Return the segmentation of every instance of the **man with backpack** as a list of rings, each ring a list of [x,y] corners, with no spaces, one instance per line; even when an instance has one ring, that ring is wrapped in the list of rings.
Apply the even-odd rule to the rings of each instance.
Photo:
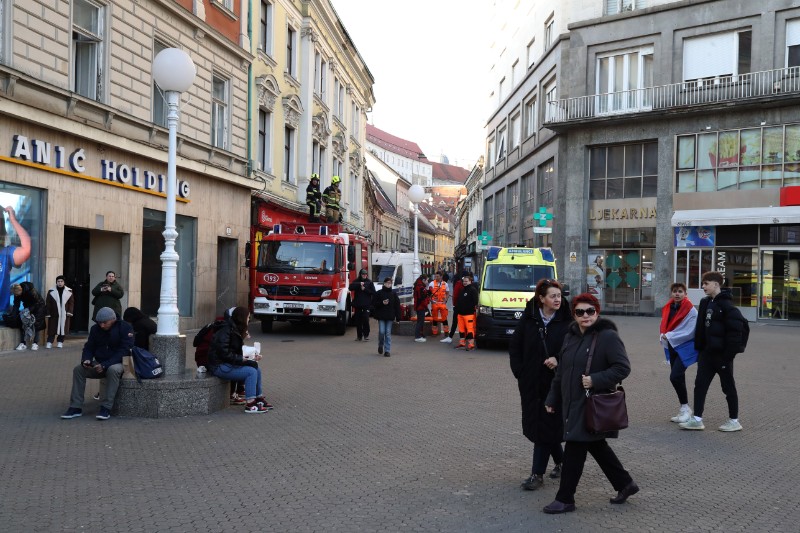
[[[106,379],[105,397],[101,399],[101,406],[96,418],[104,421],[111,417],[111,411],[123,372],[122,357],[129,355],[134,343],[134,332],[132,326],[123,320],[109,307],[104,307],[98,310],[95,319],[96,325],[92,326],[81,355],[81,363],[73,368],[73,382],[69,408],[60,418],[70,419],[82,416],[82,409],[85,393],[86,379]]]
[[[749,326],[739,310],[733,304],[730,291],[722,289],[724,278],[720,272],[706,272],[702,277],[702,288],[707,296],[700,301],[695,331],[695,347],[698,351],[697,370],[694,393],[694,416],[686,422],[678,424],[681,429],[690,430],[705,430],[702,418],[707,391],[715,375],[719,375],[722,389],[728,403],[729,420],[718,428],[722,432],[740,431],[742,427],[738,419],[738,397],[733,372],[733,362],[736,354],[744,351],[749,333]]]

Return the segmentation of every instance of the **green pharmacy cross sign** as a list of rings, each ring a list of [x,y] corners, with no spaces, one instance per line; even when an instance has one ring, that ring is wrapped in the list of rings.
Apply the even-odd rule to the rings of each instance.
[[[533,218],[539,221],[539,227],[545,227],[548,221],[553,219],[553,215],[547,212],[547,207],[540,207],[538,212],[533,214]]]
[[[484,231],[476,238],[480,241],[481,245],[485,246],[492,240],[492,236],[487,233],[487,231]]]

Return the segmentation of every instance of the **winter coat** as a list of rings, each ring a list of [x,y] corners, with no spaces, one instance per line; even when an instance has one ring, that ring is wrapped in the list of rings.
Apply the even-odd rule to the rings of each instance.
[[[706,352],[721,355],[724,360],[733,360],[735,356],[739,352],[742,341],[743,323],[743,318],[738,308],[733,304],[731,295],[729,291],[723,291],[714,298],[707,296],[700,301],[695,331],[695,348],[700,352]],[[705,322],[709,322],[707,328]]]
[[[463,286],[457,299],[457,302],[454,307],[454,312],[459,315],[470,315],[475,314],[479,299],[479,294],[478,290],[472,282],[468,286]]]
[[[149,344],[150,336],[157,333],[157,324],[140,310],[134,307],[128,307],[125,311],[122,319],[132,325],[135,335],[135,346],[149,350]]]
[[[623,343],[618,334],[616,325],[608,319],[598,317],[597,321],[582,334],[576,322],[572,324],[564,340],[558,366],[545,404],[556,408],[561,407],[564,424],[564,440],[580,442],[598,441],[607,438],[614,438],[618,435],[617,431],[598,434],[589,433],[585,426],[585,414],[586,392],[582,384],[582,376],[585,370],[592,339],[597,334],[597,340],[589,375],[592,379],[593,391],[600,392],[611,390],[630,374],[630,363]]]
[[[374,284],[368,277],[363,278],[360,275],[356,280],[350,284],[349,288],[354,294],[353,303],[353,307],[368,308],[372,307],[373,297],[375,294],[375,289]],[[361,286],[363,282],[363,290]]]
[[[452,297],[453,307],[454,309],[457,303],[458,298],[464,287],[463,282],[459,277],[453,285]]]
[[[430,301],[430,294],[422,278],[418,278],[415,283],[413,289],[413,293],[414,311],[427,311]]]
[[[64,286],[60,295],[57,287],[53,287],[48,291],[46,299],[46,304],[47,332],[48,338],[58,335],[65,335],[69,333],[71,318],[73,316],[74,302],[72,291],[69,287]]]
[[[46,329],[46,305],[44,300],[35,289],[31,282],[21,282],[22,292],[19,299],[22,303],[22,307],[29,310],[30,314],[35,318],[35,323],[34,330],[39,331]]]
[[[134,343],[134,333],[131,325],[117,317],[116,322],[107,330],[102,329],[98,324],[93,325],[82,351],[81,361],[93,361],[101,364],[105,370],[115,364],[121,364],[123,356],[129,355]]]
[[[391,288],[382,287],[381,290],[377,291],[373,298],[373,306],[374,310],[372,314],[375,319],[386,321],[400,321],[401,317],[400,302],[398,297]],[[388,304],[383,302],[388,299]]]
[[[239,332],[230,316],[226,316],[225,325],[220,328],[215,334],[208,352],[208,369],[212,372],[220,365],[226,363],[235,366],[257,366],[256,362],[244,360],[242,348],[244,343],[244,340]]]
[[[547,444],[559,443],[563,441],[563,425],[560,410],[553,414],[547,413],[544,406],[555,372],[544,365],[544,361],[550,356],[557,357],[561,350],[564,339],[573,321],[567,300],[563,298],[561,307],[545,327],[539,308],[535,307],[533,299],[529,301],[510,341],[509,350],[511,370],[518,383],[521,401],[523,434],[532,442]],[[547,349],[545,352],[541,334],[544,334]]]
[[[110,307],[117,315],[122,316],[121,300],[124,295],[124,291],[121,285],[116,280],[110,284],[111,291],[103,291],[101,290],[104,285],[109,285],[106,279],[97,284],[92,291],[93,299],[91,303],[94,307],[93,312],[93,321],[99,308]]]

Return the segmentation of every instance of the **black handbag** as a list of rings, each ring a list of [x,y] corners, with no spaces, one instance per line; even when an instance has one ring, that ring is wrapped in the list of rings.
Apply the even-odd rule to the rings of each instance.
[[[12,308],[11,307],[10,312],[6,312],[2,314],[3,323],[6,327],[13,328],[21,328],[21,322],[20,318],[19,311]]]
[[[600,393],[594,392],[590,389],[586,389],[585,418],[586,430],[595,434],[621,430],[628,427],[628,416],[624,389],[619,383],[614,391]],[[589,375],[592,358],[595,350],[597,335],[595,334],[592,340],[587,361],[585,375]]]

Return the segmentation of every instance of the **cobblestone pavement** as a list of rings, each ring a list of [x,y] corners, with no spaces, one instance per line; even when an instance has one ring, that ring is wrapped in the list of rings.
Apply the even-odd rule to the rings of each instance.
[[[615,317],[632,359],[633,372],[626,384],[632,426],[611,444],[643,490],[621,506],[607,503],[614,491],[590,458],[576,496],[578,511],[567,515],[545,516],[540,509],[552,500],[557,487],[549,478],[538,492],[523,492],[518,485],[529,472],[532,447],[521,434],[519,399],[504,347],[467,353],[430,339],[426,345],[395,335],[391,359],[376,355],[376,326],[370,342],[355,343],[353,329],[344,337],[329,336],[326,330],[293,328],[280,323],[272,335],[253,334],[267,354],[262,366],[268,397],[276,409],[264,415],[248,415],[233,407],[212,415],[166,420],[116,418],[103,422],[94,419],[99,403],[89,398],[98,385],[90,381],[83,418],[68,420],[58,418],[68,405],[72,366],[78,362],[82,339],[70,339],[65,349],[0,353],[0,531],[267,531],[271,532],[520,531],[743,531],[796,532],[800,526],[800,497],[795,487],[800,476],[800,425],[797,414],[800,373],[800,328],[753,325],[748,351],[735,360],[744,431],[726,434],[714,430],[727,416],[718,379],[711,385],[703,432],[680,431],[669,419],[678,407],[658,343],[656,318]]]

